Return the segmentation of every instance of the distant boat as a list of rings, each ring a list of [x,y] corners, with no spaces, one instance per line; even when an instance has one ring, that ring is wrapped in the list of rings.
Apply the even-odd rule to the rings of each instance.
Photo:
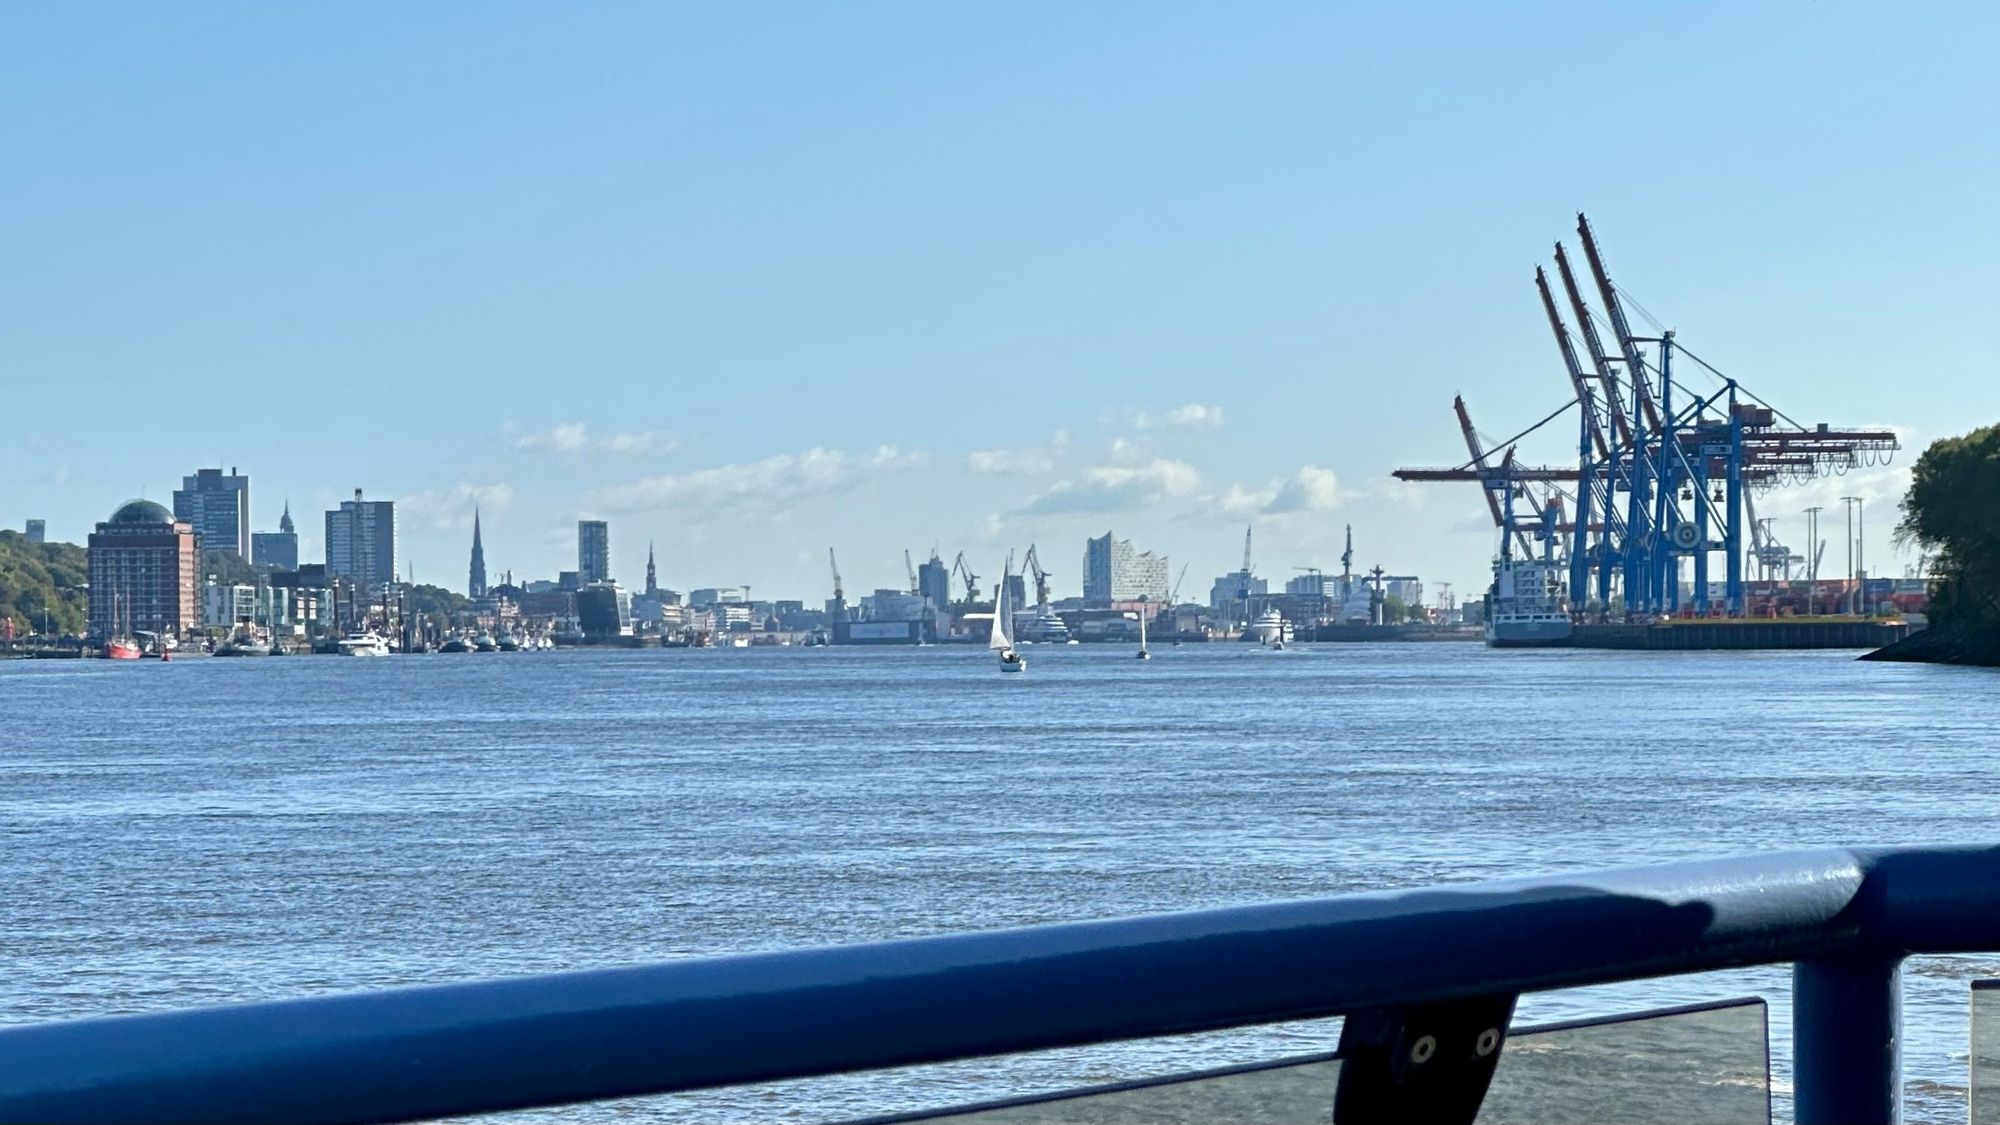
[[[475,651],[483,653],[498,651],[498,644],[491,634],[483,630],[473,638],[473,646]]]
[[[1142,601],[1139,612],[1139,647],[1136,655],[1139,660],[1150,660],[1150,655],[1147,645],[1147,615]]]
[[[338,650],[342,655],[361,656],[388,656],[390,652],[387,641],[371,631],[359,631],[347,635],[338,642]]]
[[[1016,652],[1011,636],[1010,610],[1007,595],[1007,572],[1011,570],[1011,557],[1005,568],[996,595],[993,623],[989,641],[989,649],[997,653],[1001,671],[1011,673],[1023,672],[1026,667],[1026,660]]]
[[[499,651],[506,652],[520,651],[522,645],[518,638],[510,631],[503,627],[495,636],[494,641]]]
[[[216,648],[214,656],[268,656],[272,654],[273,647],[269,639],[260,635],[257,630],[245,625],[235,630],[227,640]]]
[[[1549,560],[1515,560],[1503,546],[1503,553],[1494,563],[1494,581],[1488,592],[1484,636],[1490,647],[1550,647],[1567,645],[1573,631],[1562,568]]]
[[[445,653],[464,653],[472,651],[471,643],[464,635],[455,633],[445,640],[438,651]]]
[[[1268,609],[1246,628],[1243,639],[1257,642],[1272,647],[1280,648],[1292,638],[1292,626],[1277,609]]]
[[[112,627],[118,631],[106,640],[102,653],[105,658],[119,660],[137,660],[142,657],[143,651],[139,641],[132,635],[120,612],[123,603],[120,595],[114,593],[112,601]]]

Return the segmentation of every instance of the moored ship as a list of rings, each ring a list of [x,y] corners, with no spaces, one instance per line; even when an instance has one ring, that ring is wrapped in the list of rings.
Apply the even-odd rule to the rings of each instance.
[[[1549,560],[1517,560],[1504,554],[1494,563],[1494,582],[1487,596],[1485,638],[1490,647],[1543,647],[1567,645],[1573,630],[1561,567]]]

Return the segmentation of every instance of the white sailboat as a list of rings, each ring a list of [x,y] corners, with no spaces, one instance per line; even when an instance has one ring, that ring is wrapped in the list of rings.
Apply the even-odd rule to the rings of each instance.
[[[1138,614],[1139,624],[1139,646],[1136,659],[1143,660],[1150,660],[1150,655],[1147,644],[1147,617],[1145,599],[1141,598],[1140,610]]]
[[[996,595],[993,626],[990,634],[989,648],[997,653],[1001,671],[1012,673],[1025,671],[1026,661],[1015,649],[1012,638],[1011,608],[1007,599],[1008,573],[1011,569],[1011,559],[1003,573]]]

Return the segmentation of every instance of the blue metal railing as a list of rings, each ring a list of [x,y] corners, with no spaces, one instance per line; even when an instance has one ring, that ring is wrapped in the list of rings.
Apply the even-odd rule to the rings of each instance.
[[[1899,964],[1907,954],[2000,950],[2000,847],[1803,852],[1132,918],[13,1028],[0,1031],[0,1121],[390,1121],[563,1104],[1225,1028],[1741,966],[1794,962],[1795,1108],[1799,1122],[1894,1120],[1899,1112]]]

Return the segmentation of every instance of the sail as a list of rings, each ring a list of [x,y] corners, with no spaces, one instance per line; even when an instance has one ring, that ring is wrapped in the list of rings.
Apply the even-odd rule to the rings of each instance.
[[[989,641],[989,649],[1006,651],[1012,648],[1010,612],[1007,596],[1007,575],[1003,573],[996,596],[993,625]]]

